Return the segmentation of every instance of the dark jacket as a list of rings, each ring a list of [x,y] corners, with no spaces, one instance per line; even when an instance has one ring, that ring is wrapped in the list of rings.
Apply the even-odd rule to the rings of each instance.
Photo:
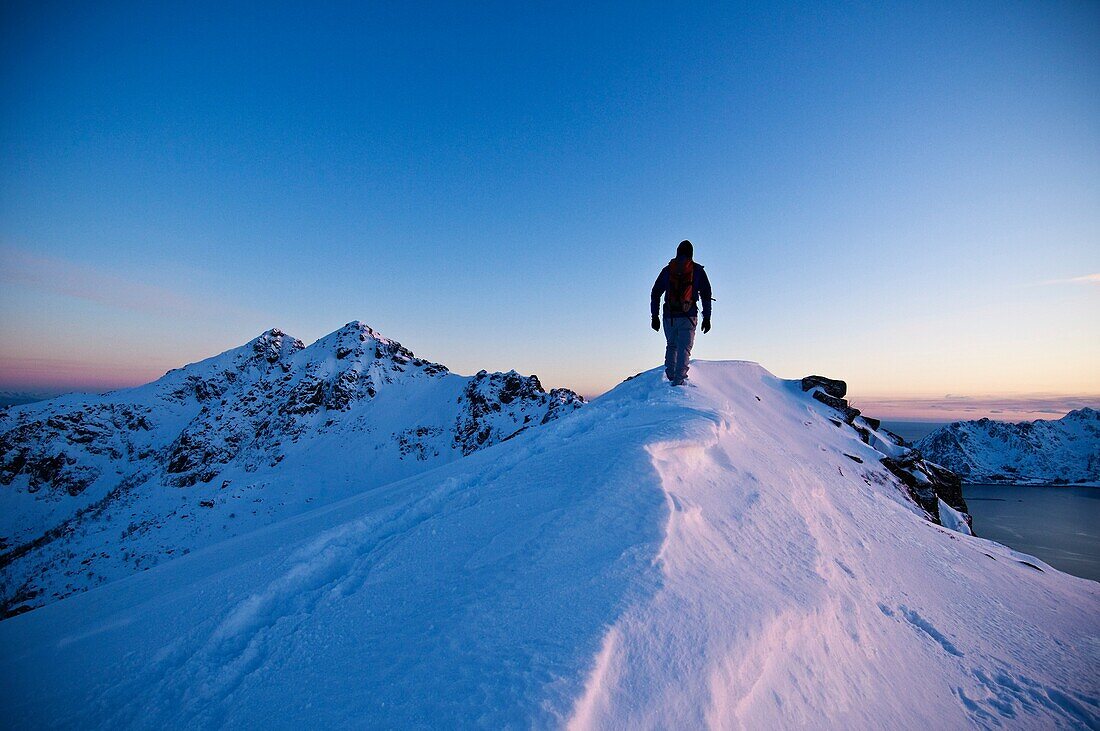
[[[710,318],[711,312],[711,285],[702,265],[694,262],[693,269],[693,296],[696,301],[702,298],[702,310],[704,319]],[[651,293],[651,314],[654,318],[658,316],[659,303],[669,288],[669,270],[667,264],[661,271],[654,284]],[[698,317],[698,306],[694,301],[691,308],[688,312],[671,313],[671,317]],[[663,316],[669,316],[667,301],[663,309]]]

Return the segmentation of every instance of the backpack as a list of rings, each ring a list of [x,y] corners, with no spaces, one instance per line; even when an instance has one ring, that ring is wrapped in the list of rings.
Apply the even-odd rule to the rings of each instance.
[[[669,283],[666,295],[666,303],[670,314],[689,312],[694,305],[695,299],[693,284],[694,267],[691,259],[674,259],[669,262],[668,268],[669,272]]]

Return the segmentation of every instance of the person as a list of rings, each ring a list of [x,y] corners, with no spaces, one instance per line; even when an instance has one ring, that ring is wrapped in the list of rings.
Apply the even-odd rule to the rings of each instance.
[[[651,328],[659,332],[662,324],[658,317],[658,308],[663,294],[663,324],[666,341],[665,374],[673,386],[682,386],[688,377],[689,360],[695,337],[695,331],[698,320],[698,300],[702,300],[702,333],[708,333],[711,328],[711,286],[703,266],[693,261],[693,244],[685,239],[678,245],[676,255],[660,272],[651,290]]]

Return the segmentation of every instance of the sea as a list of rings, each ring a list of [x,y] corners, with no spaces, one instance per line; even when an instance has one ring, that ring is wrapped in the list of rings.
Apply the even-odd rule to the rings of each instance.
[[[972,517],[975,534],[998,542],[1038,558],[1061,571],[1100,582],[1100,487],[1055,485],[1045,486],[1001,484],[964,484],[963,493]],[[911,442],[915,442],[944,424],[944,422],[884,421],[883,426]]]
[[[947,424],[948,422],[904,421],[897,421],[883,420],[882,426],[899,436],[910,442],[916,442],[933,431]]]
[[[1048,486],[964,484],[963,493],[973,520],[973,528],[976,535],[996,541],[1017,550],[1034,556],[1062,571],[1095,581],[1100,581],[1100,487],[1053,485]]]

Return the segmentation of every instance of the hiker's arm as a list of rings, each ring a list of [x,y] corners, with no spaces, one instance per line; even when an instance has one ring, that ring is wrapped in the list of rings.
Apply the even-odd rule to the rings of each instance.
[[[704,269],[700,269],[700,275],[699,291],[702,302],[702,312],[704,320],[709,320],[711,315],[711,300],[712,294],[711,285],[708,277]]]
[[[651,316],[655,318],[659,317],[660,299],[668,287],[668,269],[666,265],[658,276],[653,286],[651,293]]]

